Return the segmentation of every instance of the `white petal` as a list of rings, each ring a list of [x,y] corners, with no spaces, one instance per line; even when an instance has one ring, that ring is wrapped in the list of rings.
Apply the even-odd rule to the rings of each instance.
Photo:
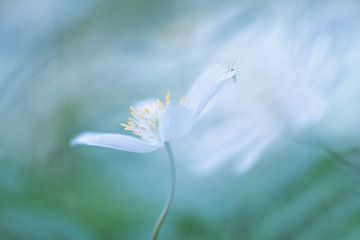
[[[176,106],[170,105],[162,112],[160,117],[159,124],[159,132],[162,139],[165,142],[176,140],[183,137],[190,132],[194,123],[193,113],[191,109],[183,106]]]
[[[209,101],[213,98],[220,89],[230,80],[236,80],[236,76],[235,71],[226,71],[223,67],[217,66],[213,66],[206,70],[204,74],[202,74],[200,78],[194,84],[194,85],[188,93],[187,98],[193,106],[195,118],[199,118],[199,117]]]
[[[86,132],[79,135],[71,141],[71,145],[84,145],[102,147],[131,152],[141,153],[145,153],[152,152],[156,150],[162,146],[160,145],[153,145],[139,139],[125,135],[120,134],[100,133],[90,132]]]
[[[223,66],[219,65],[211,65],[204,71],[192,85],[190,89],[187,94],[187,98],[191,103],[195,103],[199,101],[200,96],[201,96],[203,91],[209,86],[216,82],[226,71],[226,70]]]
[[[224,85],[230,80],[234,80],[235,78],[235,72],[233,71],[225,74],[215,83],[206,89],[200,98],[200,99],[196,107],[195,108],[195,117],[198,118],[199,118],[204,109],[208,103]]]

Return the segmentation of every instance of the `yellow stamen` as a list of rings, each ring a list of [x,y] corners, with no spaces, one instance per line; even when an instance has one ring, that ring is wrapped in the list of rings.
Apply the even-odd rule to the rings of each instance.
[[[133,118],[137,118],[144,119],[144,117],[143,113],[141,113],[137,111],[131,111],[130,113]]]
[[[159,110],[163,109],[164,104],[163,103],[160,99],[157,99],[156,102],[157,106]]]
[[[126,124],[121,124],[121,125],[125,131],[131,131],[132,129],[133,128]]]
[[[165,99],[166,105],[169,105],[171,101],[171,97],[170,92],[167,92],[166,94],[166,98]]]
[[[125,131],[130,131],[135,135],[142,138],[146,141],[153,141],[155,140],[160,141],[159,132],[159,118],[163,110],[171,104],[172,104],[171,96],[170,92],[167,92],[164,101],[157,99],[155,103],[151,102],[146,105],[139,106],[137,107],[129,106],[129,110],[131,116],[126,123],[122,123],[121,125]],[[182,97],[179,102],[176,102],[176,105],[184,106],[187,102],[187,98]]]

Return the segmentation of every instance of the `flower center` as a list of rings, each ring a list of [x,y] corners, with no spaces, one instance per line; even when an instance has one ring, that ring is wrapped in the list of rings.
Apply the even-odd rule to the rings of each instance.
[[[159,133],[160,117],[161,113],[171,104],[171,97],[169,91],[165,98],[165,103],[159,99],[152,101],[148,101],[145,103],[134,107],[130,106],[129,108],[131,116],[126,123],[121,124],[125,131],[129,131],[133,134],[148,142],[157,143],[162,141]],[[180,102],[177,104],[182,106],[185,105],[185,98],[181,98]]]

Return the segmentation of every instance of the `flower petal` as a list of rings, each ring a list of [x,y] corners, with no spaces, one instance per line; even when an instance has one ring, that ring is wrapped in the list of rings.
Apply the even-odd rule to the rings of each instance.
[[[243,159],[235,166],[234,170],[236,173],[241,175],[246,173],[253,168],[258,161],[262,153],[267,150],[267,149],[273,142],[276,139],[277,135],[275,132],[274,134],[269,136],[265,137],[251,148],[249,150],[244,159]]]
[[[183,137],[190,132],[194,123],[193,112],[190,108],[184,106],[180,106],[170,105],[161,113],[159,121],[159,132],[162,139],[165,142],[176,140]]]
[[[198,119],[206,106],[208,103],[224,85],[230,80],[236,81],[236,75],[235,71],[228,71],[223,74],[217,81],[209,86],[201,95],[198,102],[194,109],[195,109],[194,114],[195,112],[195,118]]]
[[[139,139],[125,135],[120,134],[100,133],[90,132],[86,132],[79,135],[71,141],[71,145],[84,145],[102,147],[131,152],[142,153],[147,153],[152,152],[163,146],[159,145],[153,145]]]
[[[187,100],[191,102],[192,104],[196,104],[199,100],[200,97],[204,91],[209,86],[216,82],[226,71],[226,70],[223,66],[219,65],[210,65],[210,66],[206,68],[203,72],[192,85],[190,89],[187,94]]]

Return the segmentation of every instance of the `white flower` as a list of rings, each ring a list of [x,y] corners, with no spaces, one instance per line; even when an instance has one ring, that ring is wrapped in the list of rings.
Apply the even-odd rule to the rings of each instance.
[[[167,93],[164,103],[160,100],[146,100],[141,102],[130,108],[131,116],[127,123],[121,124],[125,130],[133,133],[136,137],[121,134],[88,132],[82,133],[71,141],[71,145],[85,145],[109,148],[125,151],[141,153],[146,153],[154,151],[164,146],[164,142],[171,142],[181,138],[188,134],[201,115],[206,105],[221,88],[230,80],[235,80],[235,70],[229,70],[227,71],[223,68],[216,67],[215,70],[206,72],[202,77],[208,77],[210,81],[209,85],[200,87],[195,84],[187,95],[178,102],[173,102],[170,97],[170,93]]]

